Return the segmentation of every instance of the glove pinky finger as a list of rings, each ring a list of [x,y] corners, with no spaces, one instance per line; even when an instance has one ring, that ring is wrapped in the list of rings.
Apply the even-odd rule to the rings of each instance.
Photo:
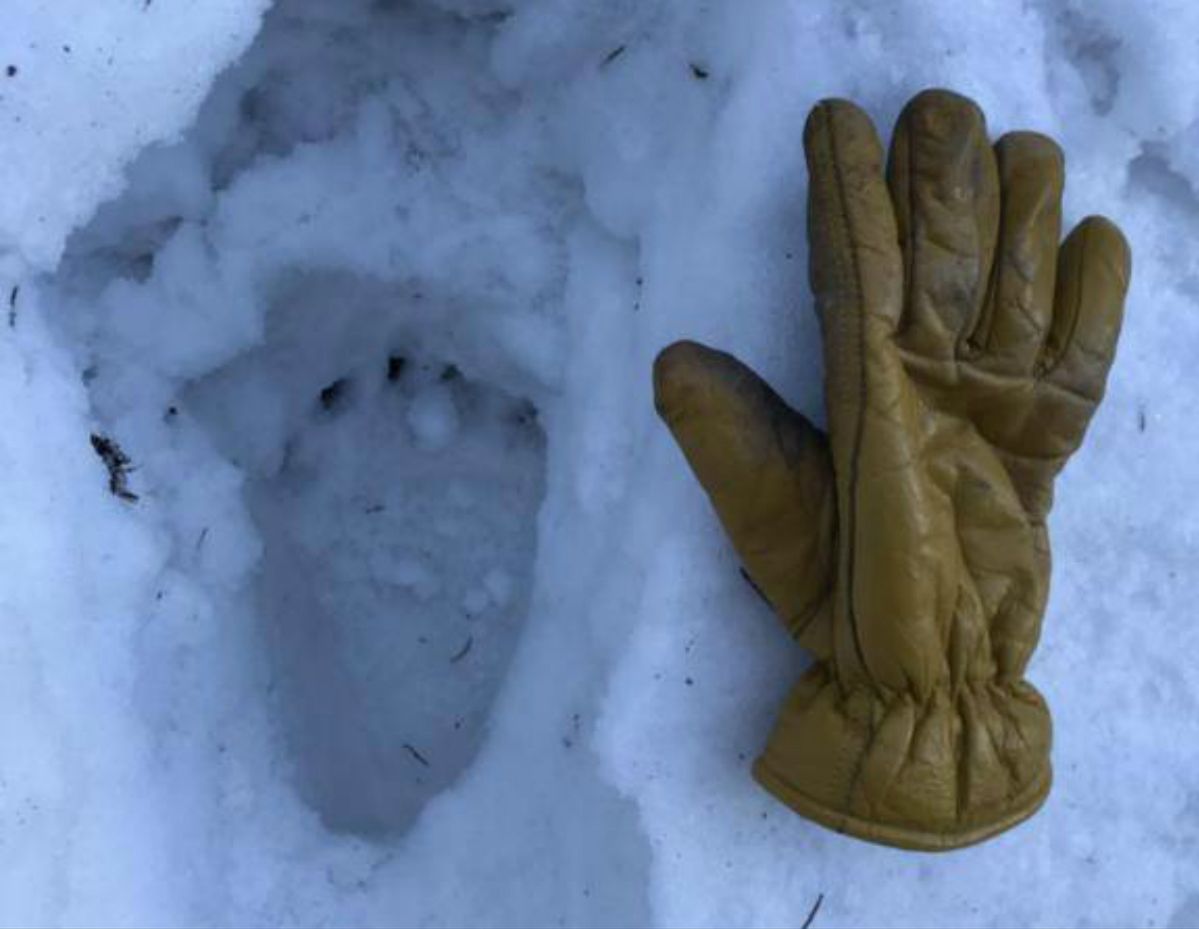
[[[1081,440],[1094,409],[1102,397],[1122,324],[1124,301],[1130,279],[1131,259],[1128,244],[1117,226],[1101,216],[1090,216],[1078,224],[1064,242],[1059,255],[1053,319],[1038,367],[1038,390],[1049,409],[1055,411],[1048,424],[1063,445],[1053,451],[1064,455],[1076,449]]]

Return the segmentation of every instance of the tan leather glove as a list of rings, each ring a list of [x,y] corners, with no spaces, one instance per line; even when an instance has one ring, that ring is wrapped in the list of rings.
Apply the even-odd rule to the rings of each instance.
[[[1023,675],[1039,635],[1051,571],[1046,522],[1055,477],[1079,444],[1103,391],[1119,332],[1130,267],[1130,252],[1119,230],[1104,218],[1086,218],[1059,247],[1063,159],[1057,145],[1040,134],[1013,132],[990,146],[981,111],[965,97],[933,89],[913,98],[897,121],[885,175],[882,149],[868,116],[845,100],[823,101],[810,113],[804,139],[809,172],[810,279],[823,332],[828,436],[818,431],[735,358],[690,342],[675,343],[660,354],[654,369],[656,404],[708,494],[749,574],[794,635],[818,659],[792,691],[754,775],[796,811],[830,828],[877,842],[927,851],[978,842],[1019,822],[1036,811],[1050,788],[1051,721],[1045,701]]]

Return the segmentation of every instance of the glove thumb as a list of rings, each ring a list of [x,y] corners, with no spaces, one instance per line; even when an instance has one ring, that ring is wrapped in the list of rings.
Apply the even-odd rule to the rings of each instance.
[[[759,376],[731,355],[684,340],[662,350],[654,364],[655,405],[709,497],[747,572],[793,635],[819,656],[829,653],[831,638],[829,595],[833,576],[835,499],[832,465],[826,437],[800,414],[788,406]]]

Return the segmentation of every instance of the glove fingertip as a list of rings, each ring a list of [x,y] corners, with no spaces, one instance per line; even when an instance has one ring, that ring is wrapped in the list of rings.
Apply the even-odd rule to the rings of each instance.
[[[851,136],[875,137],[875,132],[873,124],[866,112],[856,104],[846,99],[832,97],[819,100],[811,109],[805,123],[804,134],[804,143],[810,159],[814,148],[828,144],[822,141],[825,135],[832,132],[834,125],[846,128]]]
[[[699,343],[689,340],[681,340],[673,343],[660,351],[654,361],[653,370],[654,404],[658,414],[668,423],[677,412],[685,396],[695,385],[695,375],[702,367],[711,350]]]

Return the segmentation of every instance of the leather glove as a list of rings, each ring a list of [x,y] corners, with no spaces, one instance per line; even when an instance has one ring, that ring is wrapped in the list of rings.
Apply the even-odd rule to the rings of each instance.
[[[790,630],[817,658],[790,695],[754,774],[779,799],[818,823],[869,841],[934,851],[975,843],[1034,814],[1050,788],[1051,721],[1046,703],[1024,676],[1046,605],[1051,564],[1046,524],[1055,477],[1079,444],[1103,391],[1117,340],[1130,272],[1130,252],[1118,228],[1100,217],[1085,218],[1059,246],[1064,159],[1053,140],[1021,131],[989,143],[982,114],[973,101],[935,89],[914,97],[897,120],[884,176],[882,149],[869,118],[849,101],[824,100],[809,114],[804,139],[809,175],[810,278],[823,338],[828,436],[790,408],[754,373],[729,355],[686,341],[667,347],[654,364],[655,399],[752,579]]]

